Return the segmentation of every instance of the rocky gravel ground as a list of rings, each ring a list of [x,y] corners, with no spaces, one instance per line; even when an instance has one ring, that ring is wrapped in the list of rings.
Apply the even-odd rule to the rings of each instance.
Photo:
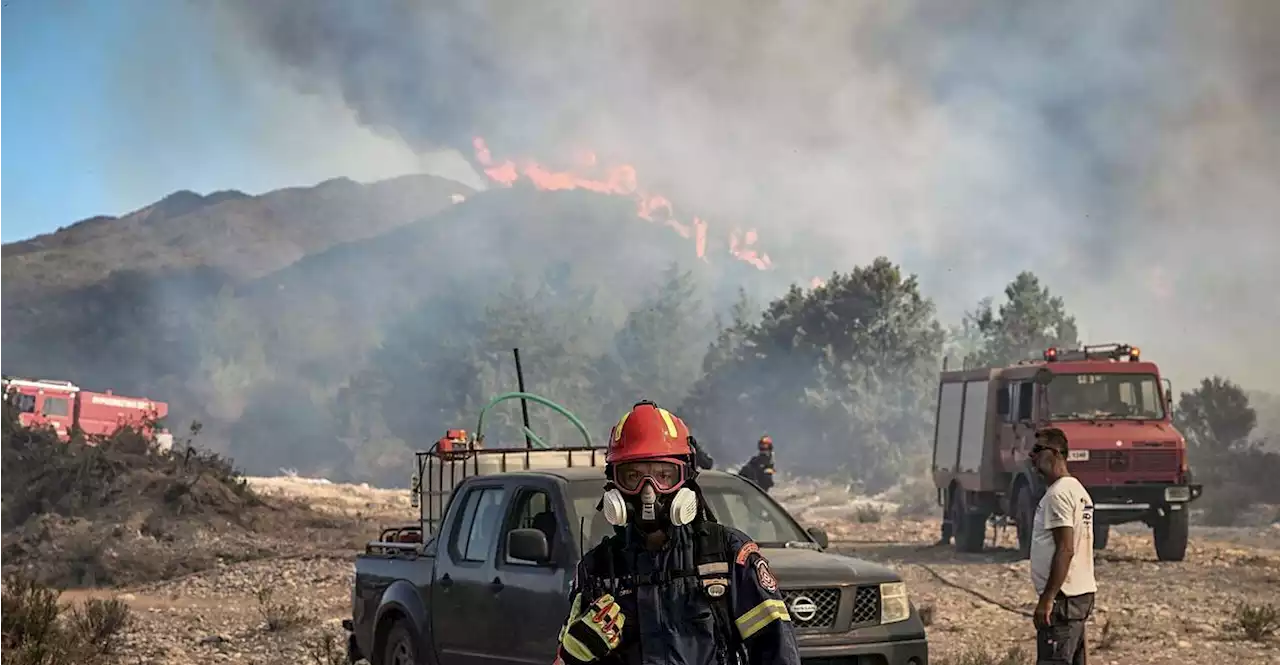
[[[1096,553],[1100,587],[1097,611],[1090,626],[1090,663],[1128,665],[1200,662],[1218,665],[1257,665],[1280,662],[1280,637],[1264,642],[1248,642],[1232,625],[1238,603],[1280,602],[1280,528],[1263,527],[1244,530],[1195,530],[1186,562],[1157,563],[1148,533],[1141,529],[1122,529],[1112,534],[1109,550]],[[112,591],[74,592],[63,595],[68,601],[87,595],[120,594],[136,611],[137,623],[128,634],[125,663],[201,664],[210,663],[279,664],[292,663],[340,664],[345,644],[339,621],[349,616],[353,551],[331,551],[300,556],[233,563],[171,581]],[[1014,560],[1011,529],[983,554],[961,555],[935,544],[939,526],[936,519],[902,519],[853,506],[840,511],[825,503],[820,511],[795,506],[803,521],[825,526],[837,551],[890,564],[904,575],[916,605],[934,614],[929,629],[932,656],[937,659],[978,647],[996,653],[1012,647],[1033,648],[1033,628],[1025,615],[1035,605],[1026,562]],[[361,507],[386,522],[404,518],[389,511],[371,501]],[[325,655],[326,637],[334,651]]]

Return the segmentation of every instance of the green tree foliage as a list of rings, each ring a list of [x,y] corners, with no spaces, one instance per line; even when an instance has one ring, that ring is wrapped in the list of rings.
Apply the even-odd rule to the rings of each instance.
[[[1195,391],[1181,393],[1175,416],[1175,423],[1190,445],[1207,453],[1223,453],[1231,450],[1249,447],[1249,438],[1257,424],[1257,413],[1250,406],[1249,399],[1241,387],[1219,375],[1202,380],[1200,385]]]
[[[931,392],[944,333],[934,318],[934,305],[920,294],[917,282],[885,258],[846,274],[834,274],[824,286],[806,291],[796,287],[770,305],[757,325],[735,320],[732,334],[720,335],[708,356],[716,358],[681,411],[710,450],[721,456],[749,455],[753,441],[764,432],[773,435],[782,460],[788,447],[805,453],[786,462],[792,469],[814,471],[843,468],[876,489],[892,485],[903,460],[924,450],[932,421]]]
[[[1047,286],[1042,286],[1039,278],[1030,272],[1022,272],[1004,289],[1005,302],[994,310],[990,300],[983,301],[976,311],[966,317],[981,335],[983,342],[981,350],[968,359],[970,364],[1006,364],[1038,355],[1046,348],[1054,346],[1074,347],[1079,344],[1077,328],[1074,317],[1067,315],[1062,297],[1052,296]]]
[[[1280,486],[1274,481],[1280,474],[1280,454],[1264,449],[1261,441],[1253,438],[1257,420],[1257,414],[1244,390],[1233,382],[1220,376],[1213,376],[1202,380],[1198,388],[1181,394],[1174,416],[1176,426],[1187,440],[1195,479],[1206,486],[1206,494],[1201,503],[1207,521],[1212,524],[1232,524],[1237,522],[1256,503],[1280,503]]]
[[[711,319],[699,297],[693,275],[673,264],[665,270],[662,281],[644,301],[628,314],[622,326],[615,335],[611,346],[596,364],[595,382],[606,413],[621,413],[642,397],[673,408],[684,399],[701,374],[699,368],[712,333]]]

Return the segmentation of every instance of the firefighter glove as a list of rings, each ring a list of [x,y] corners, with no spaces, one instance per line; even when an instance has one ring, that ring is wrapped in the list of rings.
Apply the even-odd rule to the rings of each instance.
[[[617,648],[621,640],[621,632],[625,622],[625,616],[621,612],[619,605],[611,595],[605,594],[583,610],[581,594],[577,594],[574,599],[568,620],[560,636],[561,645],[565,653],[577,661],[585,663],[599,660]]]

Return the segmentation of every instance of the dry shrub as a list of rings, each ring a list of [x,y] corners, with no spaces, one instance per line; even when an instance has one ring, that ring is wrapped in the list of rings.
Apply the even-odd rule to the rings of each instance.
[[[950,658],[943,658],[936,661],[937,665],[1030,665],[1034,662],[1032,658],[1022,647],[1012,647],[1003,654],[994,654],[976,646],[958,656]]]
[[[92,599],[79,606],[66,608],[59,604],[60,593],[29,578],[11,575],[5,579],[2,599],[3,646],[5,662],[20,665],[93,665],[116,653],[133,619],[130,608],[118,599]]]
[[[1246,603],[1241,603],[1237,606],[1231,627],[1235,631],[1242,633],[1249,640],[1260,642],[1269,639],[1280,627],[1280,607],[1269,603],[1257,605],[1253,605]]]
[[[343,636],[336,635],[328,630],[311,639],[307,646],[307,652],[313,662],[317,665],[347,665],[347,656],[344,644],[345,640]]]
[[[885,510],[877,505],[871,504],[861,504],[856,507],[854,511],[854,518],[857,523],[878,523],[882,521],[885,515]]]
[[[273,597],[273,590],[269,587],[263,587],[257,591],[258,609],[265,622],[265,629],[270,632],[282,631],[297,627],[310,620],[310,616],[296,603],[288,601],[276,601]]]

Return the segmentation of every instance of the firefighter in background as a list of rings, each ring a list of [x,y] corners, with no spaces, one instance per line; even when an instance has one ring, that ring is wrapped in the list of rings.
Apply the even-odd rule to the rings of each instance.
[[[741,468],[738,475],[752,481],[767,492],[772,488],[775,471],[773,452],[773,443],[771,437],[764,435],[758,441],[758,453]]]
[[[612,429],[606,459],[606,486],[599,508],[615,532],[585,554],[570,585],[571,611],[560,634],[556,665],[584,665],[597,662],[621,665],[800,665],[794,631],[776,579],[756,544],[741,531],[716,523],[697,485],[698,470],[688,430],[680,418],[646,400],[635,405]]]

